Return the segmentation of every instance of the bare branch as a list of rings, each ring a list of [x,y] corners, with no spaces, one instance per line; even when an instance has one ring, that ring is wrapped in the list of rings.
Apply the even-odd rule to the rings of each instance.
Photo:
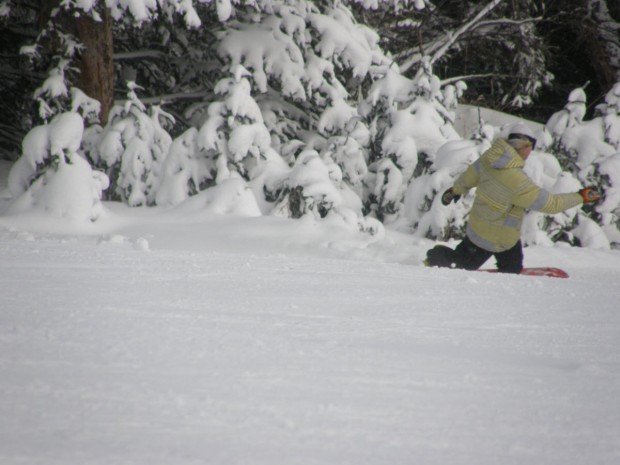
[[[438,49],[441,45],[441,41],[435,39],[423,44],[420,44],[419,47],[411,48],[402,52],[395,56],[395,61],[400,62],[400,68],[403,73],[410,69],[414,65],[420,61],[424,55],[421,50],[426,50],[425,54],[431,53],[434,50]]]
[[[21,26],[14,26],[9,24],[4,26],[5,30],[14,34],[18,36],[25,37],[32,40],[36,39],[37,35],[35,31],[25,27]]]
[[[134,60],[138,60],[146,58],[151,58],[162,59],[166,57],[166,53],[159,51],[146,49],[148,50],[139,50],[128,52],[122,52],[114,54],[114,61]]]

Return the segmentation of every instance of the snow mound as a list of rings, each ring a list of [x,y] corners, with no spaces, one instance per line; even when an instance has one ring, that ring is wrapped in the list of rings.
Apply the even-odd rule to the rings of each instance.
[[[242,179],[236,178],[231,178],[186,200],[173,208],[174,212],[183,214],[200,213],[240,216],[243,217],[257,217],[262,215],[255,197],[250,188]]]

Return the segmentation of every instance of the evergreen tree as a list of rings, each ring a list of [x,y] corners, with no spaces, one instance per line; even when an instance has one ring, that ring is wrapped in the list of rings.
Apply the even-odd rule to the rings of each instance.
[[[397,220],[406,191],[411,182],[418,182],[431,171],[439,148],[448,141],[460,138],[453,127],[454,115],[443,104],[446,98],[440,87],[440,81],[432,72],[430,60],[426,59],[414,80],[410,80],[399,74],[397,68],[393,67],[388,70],[384,77],[375,81],[362,108],[362,112],[372,130],[371,135],[373,151],[371,158],[372,163],[370,167],[371,175],[369,183],[372,188],[367,200],[366,208],[373,213],[378,219],[390,222]],[[418,206],[427,212],[430,207],[430,203],[419,201]],[[433,199],[439,187],[426,193],[429,201]],[[418,223],[414,220],[411,226],[416,227]],[[448,93],[452,97],[452,88]]]
[[[482,123],[470,140],[462,140],[454,129],[456,103],[466,92],[491,94],[498,104],[528,105],[549,79],[546,47],[537,25],[544,12],[530,1],[447,2],[378,0],[320,1],[255,0],[250,2],[136,1],[76,1],[46,2],[45,26],[24,53],[45,69],[47,77],[33,93],[42,127],[52,124],[57,116],[72,113],[85,121],[81,143],[74,152],[108,175],[110,182],[107,197],[133,205],[176,205],[208,188],[226,195],[251,192],[262,214],[320,218],[377,234],[382,229],[375,219],[423,237],[442,239],[461,235],[471,197],[447,208],[439,204],[438,196],[501,132]],[[547,188],[560,190],[577,181],[594,179],[613,196],[615,160],[608,152],[573,152],[577,130],[590,124],[596,131],[597,146],[617,149],[617,112],[613,92],[593,122],[586,121],[586,100],[577,90],[566,108],[550,122],[550,146],[560,154],[561,165],[555,165],[545,153],[538,153],[539,181]],[[117,82],[134,81],[126,98],[106,113],[110,85],[98,84],[105,94],[98,103],[79,89],[80,77],[88,77],[88,49],[94,54],[93,64],[108,60],[105,34],[101,43],[82,40],[76,22],[84,20],[92,27],[108,27],[108,16],[115,38]],[[54,165],[54,155],[30,142],[46,140],[31,136],[22,150],[25,158],[16,165],[31,166],[31,170],[17,170],[11,181],[24,193]],[[569,227],[593,230],[583,216],[554,217],[531,216],[529,241],[573,235]],[[614,208],[592,212],[590,217],[607,227],[615,224]],[[397,33],[403,40],[388,44],[394,54],[385,53],[380,44]],[[369,23],[388,18],[380,34],[357,20]],[[562,172],[572,162],[572,178]],[[477,52],[482,45],[488,48],[486,55]],[[462,73],[470,86],[457,77]]]
[[[414,76],[425,57],[429,57],[430,63],[436,71],[451,82],[466,81],[469,89],[465,97],[492,108],[519,108],[530,105],[539,94],[543,86],[550,84],[553,77],[548,70],[550,51],[536,25],[544,18],[544,5],[530,0],[522,0],[507,2],[492,0],[481,2],[462,0],[411,2],[395,2],[391,1],[363,2],[353,0],[349,3],[357,4],[357,15],[381,32],[383,46],[393,54],[403,73],[410,77]],[[370,13],[367,8],[371,5],[375,8]]]
[[[108,179],[103,173],[92,170],[90,166],[78,153],[81,144],[84,127],[82,116],[76,112],[66,112],[57,114],[50,122],[32,128],[22,142],[22,155],[12,167],[9,174],[8,185],[12,198],[6,214],[14,214],[36,210],[72,221],[97,221],[103,210],[100,201],[102,191],[108,187]]]
[[[557,156],[564,169],[568,170],[584,185],[595,185],[603,194],[605,200],[600,205],[584,207],[584,211],[591,221],[578,215],[571,224],[564,224],[565,227],[582,225],[575,230],[582,236],[567,236],[573,243],[598,244],[609,242],[618,244],[620,239],[618,232],[620,212],[620,197],[617,193],[618,185],[616,170],[620,165],[618,155],[620,148],[618,133],[620,126],[620,109],[618,104],[620,92],[620,84],[616,84],[606,96],[605,102],[598,107],[596,116],[590,120],[585,119],[586,94],[583,89],[575,89],[571,93],[564,109],[554,114],[547,123],[546,129],[551,136],[551,149]],[[599,230],[597,224],[603,227],[605,232]]]

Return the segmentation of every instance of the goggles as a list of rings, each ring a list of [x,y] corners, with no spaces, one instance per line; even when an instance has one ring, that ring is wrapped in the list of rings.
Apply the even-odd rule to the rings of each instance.
[[[532,151],[535,147],[536,143],[536,139],[530,136],[524,134],[518,133],[512,133],[508,135],[508,140],[515,139],[527,140],[528,141],[532,144]]]

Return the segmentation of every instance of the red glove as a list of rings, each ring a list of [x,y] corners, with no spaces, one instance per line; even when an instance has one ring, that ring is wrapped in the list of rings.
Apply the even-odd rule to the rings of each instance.
[[[583,203],[592,203],[597,201],[600,200],[601,196],[600,194],[595,187],[585,187],[578,192],[581,196],[583,199]]]
[[[441,198],[441,200],[442,204],[446,206],[449,205],[452,201],[456,201],[455,202],[459,200],[461,196],[454,193],[453,189],[449,187],[443,194]]]

